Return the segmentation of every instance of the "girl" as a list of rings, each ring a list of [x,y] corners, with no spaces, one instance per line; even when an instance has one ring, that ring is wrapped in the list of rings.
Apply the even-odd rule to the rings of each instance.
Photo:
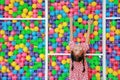
[[[85,59],[85,55],[87,50],[89,49],[89,44],[88,46],[89,42],[90,28],[90,26],[92,22],[90,19],[88,22],[88,29],[86,37],[86,41],[84,43],[80,43],[76,44],[73,42],[73,35],[72,22],[72,18],[70,18],[70,43],[69,43],[71,54],[70,69],[70,73],[69,80],[88,80],[88,72],[87,67],[88,69],[87,63]]]

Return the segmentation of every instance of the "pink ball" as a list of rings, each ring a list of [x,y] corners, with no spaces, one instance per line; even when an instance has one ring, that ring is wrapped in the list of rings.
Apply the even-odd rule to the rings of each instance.
[[[17,76],[15,75],[13,75],[12,78],[12,80],[17,80]]]
[[[34,4],[37,3],[37,0],[32,0],[32,1]]]
[[[65,3],[64,1],[61,1],[61,2],[62,7]]]
[[[69,13],[68,16],[71,17],[74,15],[71,13]]]
[[[4,41],[8,41],[8,36],[5,35],[4,39],[6,40]]]
[[[60,6],[58,6],[58,10],[62,10],[62,7]]]
[[[8,18],[12,18],[12,15],[8,15]]]
[[[61,50],[61,48],[59,47],[58,48],[57,46],[56,51],[58,54]]]
[[[55,70],[59,71],[60,69],[61,68],[57,65],[56,67],[55,65]]]
[[[67,59],[68,57],[67,56],[63,56],[63,59]]]
[[[94,29],[96,31],[98,31],[98,26],[95,26]]]
[[[70,3],[67,1],[66,4],[67,5]]]
[[[11,45],[10,41],[9,43],[8,41],[7,46],[10,47]]]
[[[85,26],[87,23],[87,21],[83,20],[82,24],[83,23]]]
[[[86,14],[88,15],[89,14],[89,10],[86,10],[85,13]]]
[[[57,38],[56,40],[57,42],[61,42],[61,38]]]
[[[33,13],[36,14],[37,14],[38,11],[35,9],[33,9]]]
[[[74,1],[74,5],[78,6],[78,3],[80,3],[76,0]]]
[[[38,3],[37,2],[37,7],[41,9],[42,7],[42,5]]]
[[[70,13],[73,13],[74,11],[75,10],[71,8],[70,11]]]
[[[110,33],[110,36],[114,36],[115,34],[112,30]]]
[[[49,31],[49,34],[54,34],[54,29],[51,28]]]
[[[17,18],[21,18],[20,14],[19,16],[18,14]]]
[[[8,75],[10,77],[13,75],[12,72],[9,72]]]
[[[37,18],[38,14],[33,14],[33,18]]]
[[[9,49],[11,50],[9,51],[13,51],[14,49],[14,47],[12,45]]]
[[[63,59],[61,58],[63,57],[59,56],[56,58],[60,61]]]
[[[50,72],[47,74],[50,76],[52,76],[52,73]]]
[[[48,48],[51,52],[53,50],[52,46],[49,46]]]
[[[39,62],[42,60],[39,58],[37,58],[36,61]]]
[[[9,12],[4,12],[4,14],[3,14],[5,18],[7,18],[9,14],[7,13]]]
[[[22,52],[22,57],[26,57],[27,55],[28,54],[24,52],[23,54]]]
[[[83,36],[83,33],[79,33],[78,36],[80,38],[84,37]]]
[[[14,12],[18,11],[17,10],[16,6],[15,8],[14,6],[12,10],[14,11],[12,12]]]
[[[52,76],[50,76],[50,80],[54,80],[54,77]]]
[[[2,5],[0,5],[0,10],[4,10],[4,6]]]
[[[19,66],[22,67],[24,66],[24,62],[22,62],[20,63],[19,61]]]
[[[97,5],[96,7],[97,11],[99,9],[101,9],[101,5]]]
[[[34,23],[31,23],[30,26],[32,28],[34,28]]]
[[[77,15],[79,13],[76,11],[75,10],[74,15]]]
[[[0,48],[2,45],[2,43],[0,43]]]
[[[43,73],[41,72],[39,72],[38,75],[39,77],[43,77]]]
[[[13,36],[17,33],[15,31],[11,31],[11,35]]]
[[[75,5],[74,10],[78,12],[79,8],[80,7],[76,6]]]
[[[10,0],[5,0],[5,4],[8,4],[6,5],[10,4]]]

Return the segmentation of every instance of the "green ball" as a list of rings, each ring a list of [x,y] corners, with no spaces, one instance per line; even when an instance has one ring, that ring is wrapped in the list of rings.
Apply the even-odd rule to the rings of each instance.
[[[50,11],[54,11],[54,6],[50,6]]]
[[[32,75],[28,72],[26,72],[25,76],[28,77],[30,77]]]
[[[64,32],[68,32],[69,30],[68,26],[63,28]]]
[[[32,6],[29,6],[28,9],[30,11],[32,11]]]
[[[99,29],[98,32],[99,35],[102,34],[102,29]]]
[[[30,21],[26,21],[25,25],[26,23],[26,26],[30,26]]]
[[[4,38],[0,38],[0,42],[3,43],[5,41]]]
[[[15,55],[19,54],[18,53],[18,50],[14,50],[13,53]]]
[[[16,16],[17,18],[17,12],[13,12],[12,16],[15,18]]]
[[[114,20],[112,20],[111,24],[112,26],[116,26],[117,24],[118,23]]]
[[[72,24],[74,24],[74,26],[78,27],[79,26],[79,22],[76,21]]]
[[[92,38],[90,41],[90,44],[94,44],[95,42]]]
[[[110,72],[107,76],[109,77],[107,78],[113,78],[114,77],[112,73],[111,75]]]
[[[96,76],[94,74],[92,77],[92,80],[97,80]]]
[[[26,71],[30,68],[28,66],[24,66],[23,69],[24,70]]]
[[[70,20],[67,16],[65,19],[64,17],[65,22],[70,22]]]
[[[8,63],[12,63],[13,61],[13,59],[12,58],[8,58]]]
[[[54,23],[57,25],[61,24],[60,23],[59,19],[58,21],[57,19]]]
[[[56,1],[54,0],[50,0],[51,3],[54,3]]]
[[[0,5],[4,5],[5,4],[5,0],[0,0]]]
[[[0,56],[4,57],[5,56],[5,52],[0,52]]]
[[[57,71],[56,70],[52,70],[52,75],[56,75]]]
[[[42,38],[38,38],[38,42],[40,43],[43,42]]]
[[[39,16],[42,16],[42,11],[39,10],[38,13]]]
[[[56,61],[56,56],[52,56],[52,61]]]
[[[100,37],[99,36],[95,36],[94,40],[97,41],[101,40],[100,39]]]
[[[84,2],[82,1],[80,1],[78,5],[80,8],[83,7],[84,7]]]
[[[13,30],[13,27],[12,26],[8,26],[8,30],[11,31]]]
[[[62,41],[62,44],[65,48],[68,44],[68,43],[64,41],[63,43]]]
[[[78,25],[79,29],[83,29],[84,27],[84,25],[82,24],[80,24]]]
[[[21,15],[22,13],[21,9],[20,11],[19,9],[17,12],[18,15]]]
[[[6,49],[8,47],[4,44],[2,44],[2,49]]]

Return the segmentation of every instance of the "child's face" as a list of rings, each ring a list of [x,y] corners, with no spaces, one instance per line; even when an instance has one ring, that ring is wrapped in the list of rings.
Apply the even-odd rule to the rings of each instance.
[[[73,51],[76,57],[77,56],[81,56],[82,52],[83,54],[83,49],[82,51],[80,46],[76,44],[73,49]]]

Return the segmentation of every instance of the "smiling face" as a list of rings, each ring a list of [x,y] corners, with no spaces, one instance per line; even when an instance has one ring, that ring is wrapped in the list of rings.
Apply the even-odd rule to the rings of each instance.
[[[73,49],[73,52],[76,57],[82,56],[80,55],[84,52],[83,51],[79,45],[77,44],[76,44]]]

